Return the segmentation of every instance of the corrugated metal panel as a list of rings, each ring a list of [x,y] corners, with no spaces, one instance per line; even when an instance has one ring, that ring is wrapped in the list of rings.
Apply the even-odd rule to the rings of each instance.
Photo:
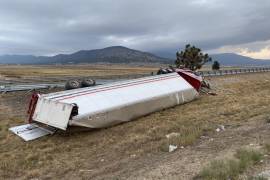
[[[33,120],[61,129],[65,130],[67,127],[70,116],[73,106],[72,104],[65,103],[61,103],[42,98],[42,96],[41,96],[38,101],[33,117]]]

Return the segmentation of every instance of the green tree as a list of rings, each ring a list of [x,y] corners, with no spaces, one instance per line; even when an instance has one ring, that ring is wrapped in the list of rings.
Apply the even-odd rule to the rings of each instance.
[[[194,47],[196,46],[192,46],[189,44],[187,44],[184,51],[178,51],[176,54],[177,59],[176,59],[175,63],[176,67],[184,68],[188,68],[194,71],[201,68],[205,63],[212,61],[212,59],[207,53],[205,54],[201,52],[201,49]]]
[[[218,61],[214,61],[212,65],[212,70],[219,70],[220,68],[220,63]]]

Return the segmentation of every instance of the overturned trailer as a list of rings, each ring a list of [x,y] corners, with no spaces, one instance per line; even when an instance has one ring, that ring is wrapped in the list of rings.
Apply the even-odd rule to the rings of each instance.
[[[98,86],[65,91],[41,95],[33,95],[28,113],[30,114],[29,122],[32,123],[44,124],[55,128],[65,130],[70,126],[81,126],[91,128],[102,128],[133,120],[139,117],[167,108],[192,101],[198,96],[198,92],[201,86],[202,78],[187,70],[178,69],[171,73],[124,81]]]

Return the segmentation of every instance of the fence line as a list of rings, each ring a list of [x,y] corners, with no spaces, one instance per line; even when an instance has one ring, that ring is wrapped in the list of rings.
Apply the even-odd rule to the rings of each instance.
[[[270,72],[270,67],[266,67],[262,68],[263,67],[260,67],[256,68],[250,68],[240,69],[224,70],[205,71],[199,71],[198,73],[203,76],[205,77],[214,76],[220,76],[229,75],[240,74],[251,73],[266,72]]]

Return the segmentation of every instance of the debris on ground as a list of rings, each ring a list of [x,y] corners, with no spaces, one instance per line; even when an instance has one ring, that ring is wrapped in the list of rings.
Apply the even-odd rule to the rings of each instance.
[[[225,126],[223,125],[219,125],[219,128],[223,131],[225,131]]]
[[[219,125],[217,129],[216,128],[216,132],[225,131],[225,126],[223,125]]]
[[[178,147],[175,145],[169,145],[169,152],[171,152],[175,151]]]
[[[81,172],[92,172],[94,170],[89,170],[85,169],[87,170],[82,169],[78,171]]]
[[[209,95],[215,96],[218,94],[212,91],[210,90],[212,90],[211,85],[209,81],[205,79],[203,79],[200,90],[200,93],[203,93]]]
[[[9,128],[10,132],[11,131],[22,138],[26,141],[34,140],[34,139],[47,135],[51,134],[51,135],[55,133],[56,131],[56,129],[51,127],[39,126],[39,125],[35,123],[33,123],[29,124],[21,125]]]
[[[204,139],[210,138],[207,136],[202,136],[199,138]]]
[[[219,95],[217,93],[213,92],[209,92],[206,94],[214,96]]]
[[[270,170],[265,170],[267,171],[264,171],[260,173],[255,177],[260,178],[270,179]]]

